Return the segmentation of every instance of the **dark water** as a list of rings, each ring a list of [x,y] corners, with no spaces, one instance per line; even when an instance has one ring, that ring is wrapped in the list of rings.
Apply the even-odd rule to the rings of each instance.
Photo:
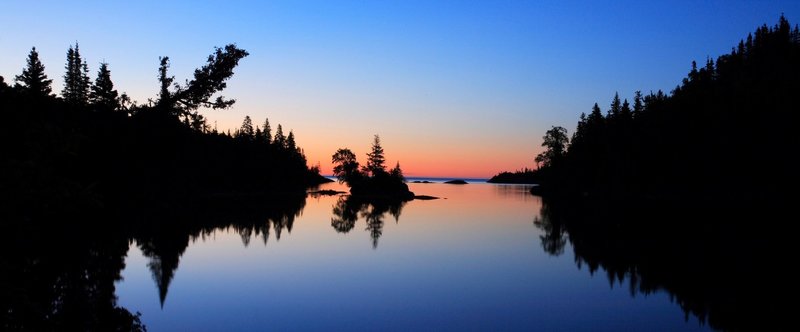
[[[692,307],[657,284],[648,286],[624,269],[617,271],[597,257],[576,255],[566,230],[553,223],[541,199],[529,194],[526,186],[482,184],[409,184],[413,192],[447,199],[378,204],[348,201],[342,196],[311,196],[286,211],[253,216],[214,216],[215,222],[180,230],[172,229],[151,234],[141,231],[133,238],[116,288],[117,304],[132,312],[140,312],[142,322],[152,331],[361,330],[533,330],[596,331],[646,330],[651,331],[709,330],[703,310],[684,312]],[[346,190],[335,182],[320,188]]]

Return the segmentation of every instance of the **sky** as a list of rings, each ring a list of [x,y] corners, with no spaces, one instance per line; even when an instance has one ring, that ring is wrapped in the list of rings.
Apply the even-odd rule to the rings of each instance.
[[[330,156],[339,148],[351,148],[363,164],[374,135],[379,135],[390,167],[399,161],[406,176],[485,178],[502,171],[534,167],[534,156],[542,151],[542,135],[552,126],[563,126],[572,134],[580,114],[598,103],[605,112],[615,92],[630,100],[636,90],[670,92],[688,72],[693,60],[701,62],[730,52],[731,48],[762,24],[775,25],[782,12],[793,25],[800,21],[800,1],[615,1],[611,4],[598,1],[229,1],[33,1],[2,0],[0,14],[0,74],[9,82],[22,71],[30,47],[35,46],[57,93],[61,91],[67,49],[77,42],[94,78],[100,62],[108,62],[116,89],[142,104],[158,95],[158,56],[170,56],[170,73],[180,82],[190,79],[194,69],[202,66],[213,48],[232,43],[248,51],[222,95],[238,100],[230,110],[202,110],[211,126],[223,130],[238,128],[247,114],[259,125],[268,117],[274,130],[280,123],[286,133],[293,131],[311,166],[319,163],[323,174],[331,174]]]

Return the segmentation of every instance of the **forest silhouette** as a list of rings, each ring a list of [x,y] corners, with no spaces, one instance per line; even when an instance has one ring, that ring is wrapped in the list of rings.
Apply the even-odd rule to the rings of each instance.
[[[0,164],[3,187],[0,196],[8,206],[33,208],[56,205],[70,206],[74,200],[103,204],[118,200],[163,202],[173,200],[186,200],[209,194],[229,194],[302,193],[307,186],[325,181],[317,167],[308,168],[302,149],[295,144],[295,138],[291,130],[286,136],[280,123],[274,135],[267,119],[263,126],[254,126],[247,116],[241,127],[232,134],[219,132],[208,125],[199,110],[203,108],[224,109],[233,105],[234,100],[215,95],[224,89],[239,61],[249,54],[233,45],[216,48],[203,66],[195,70],[193,79],[179,85],[168,73],[169,57],[162,57],[158,69],[160,88],[158,99],[139,105],[114,89],[108,64],[102,63],[94,84],[90,83],[86,62],[81,59],[78,44],[68,50],[64,89],[59,97],[53,95],[49,80],[35,48],[31,49],[26,66],[12,86],[0,80],[0,107],[6,123],[14,123],[0,134],[5,153]]]
[[[57,97],[35,47],[31,49],[24,70],[9,83],[0,75],[0,112],[8,126],[0,134],[0,147],[4,152],[0,160],[0,224],[2,228],[0,271],[0,325],[5,330],[144,330],[138,316],[116,305],[114,282],[119,280],[130,241],[135,239],[147,258],[163,304],[179,259],[191,239],[221,227],[234,227],[247,245],[254,233],[266,240],[271,228],[278,239],[285,228],[291,231],[292,222],[304,205],[306,187],[328,181],[319,175],[318,167],[308,167],[302,149],[296,145],[293,131],[285,134],[280,123],[273,135],[269,120],[255,127],[248,116],[233,134],[211,129],[199,110],[229,108],[235,101],[220,96],[239,61],[249,54],[233,45],[215,49],[204,65],[194,71],[193,78],[179,85],[169,73],[169,57],[161,57],[157,71],[160,88],[158,98],[139,105],[114,88],[109,64],[101,63],[94,83],[89,79],[89,70],[77,43],[67,50],[63,89]]]
[[[789,307],[780,300],[794,284],[785,262],[792,260],[790,245],[793,239],[786,217],[794,214],[791,203],[797,177],[792,155],[799,143],[794,127],[800,96],[800,30],[782,17],[774,27],[762,26],[717,61],[710,59],[699,69],[694,63],[688,76],[668,96],[661,91],[644,96],[636,91],[632,105],[615,95],[605,116],[596,103],[588,115],[583,114],[571,139],[564,128],[552,127],[544,136],[545,151],[536,158],[538,169],[528,173],[539,180],[531,191],[543,197],[542,212],[533,222],[545,232],[540,238],[543,250],[553,255],[560,255],[571,244],[577,265],[593,274],[603,269],[612,288],[627,280],[632,296],[666,290],[688,315],[692,314],[713,328],[723,330],[780,330],[792,325]]]
[[[797,183],[792,153],[799,144],[794,125],[800,98],[800,32],[796,24],[794,29],[782,15],[775,26],[763,25],[732,48],[731,52],[699,65],[693,62],[687,77],[669,94],[659,91],[646,94],[636,91],[631,103],[615,94],[605,114],[596,103],[588,114],[581,114],[576,130],[570,137],[565,128],[555,126],[545,133],[542,146],[546,149],[535,158],[537,170],[500,174],[496,180],[503,182],[531,181],[540,184],[533,190],[542,194],[606,199],[610,197],[643,196],[655,199],[685,198],[748,202],[770,202],[787,199],[785,193],[793,191]]]

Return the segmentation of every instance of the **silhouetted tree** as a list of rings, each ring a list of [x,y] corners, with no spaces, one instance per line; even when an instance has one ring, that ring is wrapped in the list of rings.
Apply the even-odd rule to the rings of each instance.
[[[627,122],[632,118],[632,114],[633,112],[627,99],[625,99],[622,104],[622,106],[620,110],[620,116],[621,120],[623,123]]]
[[[274,138],[272,144],[278,148],[283,150],[286,146],[286,137],[284,136],[281,124],[278,124]]]
[[[286,139],[286,149],[292,152],[297,152],[297,148],[293,132],[292,133],[291,129]]]
[[[384,151],[380,143],[380,139],[378,135],[375,134],[371,149],[371,152],[367,153],[368,159],[363,171],[368,174],[375,176],[386,173],[385,159],[384,155]]]
[[[89,98],[91,104],[98,109],[108,111],[118,110],[120,107],[120,99],[118,93],[114,88],[110,75],[110,71],[107,63],[102,62],[98,71],[97,77],[91,91]]]
[[[174,80],[174,76],[168,76],[169,62],[169,56],[159,57],[160,66],[159,64],[159,75],[158,77],[160,85],[158,104],[161,107],[166,109],[171,112],[173,105],[173,98],[172,94],[169,90]]]
[[[340,183],[346,183],[351,186],[360,180],[363,176],[359,170],[359,164],[354,153],[350,150],[345,148],[346,149],[338,149],[335,154],[332,155],[332,163],[334,164],[333,173],[337,178]]]
[[[560,164],[566,153],[569,140],[567,136],[567,131],[565,128],[558,126],[554,126],[549,130],[548,130],[543,138],[542,146],[547,148],[545,151],[536,156],[536,160],[537,164],[540,164],[544,167],[549,167]]]
[[[644,107],[643,102],[642,92],[637,90],[634,95],[634,100],[633,111],[632,109],[633,116],[637,116],[638,115],[643,111]]]
[[[249,116],[245,116],[245,117],[238,133],[240,137],[241,137],[247,140],[253,140],[255,136],[255,133],[253,127],[251,118]]]
[[[398,179],[401,181],[405,182],[405,178],[403,174],[403,172],[400,166],[399,162],[397,162],[396,165],[390,172],[391,177]]]
[[[263,129],[264,142],[267,144],[271,144],[272,142],[272,133],[270,124],[268,118],[265,121]]]
[[[81,58],[77,42],[74,47],[70,46],[67,52],[67,62],[65,66],[66,71],[64,75],[64,87],[62,91],[62,98],[68,103],[75,105],[85,105],[89,102],[90,80],[88,73],[88,67],[86,61]]]
[[[263,137],[263,132],[262,132],[260,127],[259,126],[255,126],[254,141],[258,143],[259,143],[263,142],[264,138]]]
[[[48,79],[44,71],[46,69],[39,59],[38,53],[35,47],[33,47],[30,52],[27,61],[27,65],[21,74],[15,77],[15,81],[28,93],[34,96],[41,97],[51,96],[51,86],[52,80]]]
[[[169,64],[169,57],[160,57],[159,78],[161,85],[158,105],[166,109],[171,114],[184,118],[185,122],[195,123],[194,127],[204,126],[204,118],[197,113],[197,109],[201,107],[207,107],[215,109],[225,109],[234,104],[235,100],[219,96],[215,99],[211,99],[215,94],[228,86],[226,82],[233,74],[233,70],[241,59],[249,55],[247,51],[237,48],[233,43],[221,48],[216,48],[213,54],[208,57],[206,65],[195,70],[193,79],[184,85],[175,84],[173,92],[169,90],[175,78],[167,75]]]
[[[201,106],[217,109],[222,109],[227,108],[234,104],[236,100],[230,99],[226,99],[222,96],[217,97],[213,102],[209,99],[217,92],[223,90],[228,86],[226,82],[233,74],[233,69],[238,65],[238,61],[250,54],[244,50],[238,48],[234,45],[230,44],[222,48],[215,48],[214,54],[210,55],[205,66],[195,70],[193,79],[176,93],[177,101],[187,110],[194,110]]]
[[[616,119],[619,115],[621,111],[621,103],[618,92],[617,94],[616,92],[615,95],[613,99],[609,109],[607,118],[612,119]]]

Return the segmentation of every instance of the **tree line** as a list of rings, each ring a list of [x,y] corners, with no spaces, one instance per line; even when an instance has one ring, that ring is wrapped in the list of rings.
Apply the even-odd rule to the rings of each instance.
[[[67,50],[63,89],[57,97],[35,47],[31,49],[21,74],[15,76],[12,84],[0,76],[0,112],[8,128],[0,133],[0,143],[5,152],[0,159],[0,196],[6,204],[17,208],[83,206],[87,204],[106,205],[112,202],[180,200],[206,194],[291,192],[303,194],[306,186],[323,181],[317,166],[309,168],[302,149],[296,145],[294,132],[285,134],[280,124],[273,136],[268,119],[261,127],[253,126],[249,116],[235,133],[217,131],[210,127],[200,109],[228,109],[236,102],[219,94],[226,86],[240,60],[248,56],[248,52],[231,44],[214,50],[204,65],[194,71],[192,79],[180,85],[169,73],[169,57],[160,57],[157,71],[160,88],[157,98],[140,105],[115,89],[109,64],[101,63],[94,81],[89,78],[88,66],[77,43]]]
[[[0,226],[2,230],[0,270],[7,272],[0,279],[0,330],[144,330],[139,317],[118,305],[114,292],[131,239],[136,239],[148,257],[163,301],[179,257],[191,238],[228,225],[241,230],[243,242],[249,243],[253,231],[266,237],[269,226],[279,239],[282,230],[291,231],[293,219],[303,208],[306,187],[322,181],[318,167],[309,167],[291,129],[287,135],[280,123],[274,132],[267,118],[260,127],[247,116],[238,130],[222,132],[208,125],[200,111],[205,108],[227,109],[236,101],[220,96],[237,65],[248,53],[232,44],[214,50],[189,81],[179,85],[169,73],[169,57],[159,58],[156,75],[160,89],[157,97],[139,105],[115,88],[109,63],[101,63],[93,80],[78,44],[67,49],[63,88],[57,93],[36,48],[31,48],[23,71],[8,81],[0,75],[0,117],[4,126],[0,133]]]
[[[536,190],[550,193],[604,196],[612,194],[664,197],[677,194],[687,197],[703,198],[770,199],[793,187],[794,170],[791,151],[797,150],[798,138],[795,134],[796,112],[800,102],[800,31],[796,24],[793,29],[787,19],[781,15],[778,24],[771,27],[764,25],[738,43],[730,52],[715,59],[708,58],[702,67],[694,61],[686,78],[669,94],[659,91],[646,94],[636,91],[631,102],[615,94],[606,112],[596,103],[588,114],[581,114],[576,130],[570,138],[565,128],[555,126],[546,132],[542,145],[546,149],[535,158],[541,187]]]

